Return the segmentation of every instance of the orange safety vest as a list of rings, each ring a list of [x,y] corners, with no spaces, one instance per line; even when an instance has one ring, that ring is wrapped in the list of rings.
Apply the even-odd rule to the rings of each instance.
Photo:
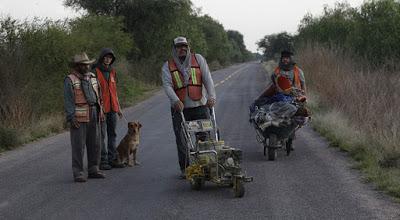
[[[294,77],[294,83],[295,87],[298,87],[296,88],[301,89],[300,74],[299,68],[295,65],[293,69]],[[276,68],[274,72],[276,76],[280,76],[281,75],[280,72],[280,68],[279,66],[277,67]]]
[[[90,121],[89,110],[89,106],[86,100],[85,96],[81,87],[81,80],[73,73],[72,73],[67,76],[71,79],[71,80],[74,91],[75,113],[75,119],[79,122],[88,122]],[[100,102],[99,93],[99,88],[97,80],[92,72],[92,74],[90,80],[93,88],[96,94],[98,102]],[[104,118],[102,108],[100,111],[100,119]],[[101,107],[100,103],[98,103],[100,107]]]
[[[184,102],[186,94],[194,101],[199,101],[202,97],[202,73],[200,67],[194,54],[191,54],[191,70],[188,85],[184,85],[184,78],[182,74],[178,69],[174,60],[172,59],[168,61],[169,69],[172,77],[173,87],[175,92],[180,100],[180,101]]]
[[[120,111],[119,107],[119,103],[117,95],[116,77],[116,73],[114,69],[112,69],[110,73],[109,80],[107,81],[104,76],[101,70],[97,67],[96,70],[97,76],[100,84],[102,95],[102,99],[104,107],[104,112],[107,113],[112,111],[114,112],[118,112]]]

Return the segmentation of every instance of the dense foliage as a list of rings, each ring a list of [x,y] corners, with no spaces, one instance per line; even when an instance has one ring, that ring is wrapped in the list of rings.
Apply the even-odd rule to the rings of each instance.
[[[209,62],[217,61],[222,64],[226,64],[232,62],[241,62],[250,58],[250,54],[245,48],[243,41],[243,36],[239,33],[238,37],[229,37],[229,32],[225,31],[223,26],[208,15],[200,16],[194,8],[190,0],[185,0],[117,0],[113,1],[91,0],[66,0],[65,5],[79,9],[85,9],[91,14],[117,16],[123,17],[126,31],[132,35],[139,50],[132,51],[130,58],[137,60],[152,58],[164,60],[168,58],[170,54],[172,39],[178,35],[185,36],[189,39],[193,50],[204,55]]]
[[[314,16],[310,14],[305,15],[301,22],[298,29],[298,34],[294,35],[294,40],[296,48],[303,47],[308,44],[317,45],[322,45],[329,48],[340,48],[346,52],[355,54],[362,58],[368,59],[372,66],[379,67],[383,65],[388,65],[392,68],[400,56],[400,45],[398,39],[400,39],[400,2],[396,0],[369,0],[364,2],[361,6],[355,8],[346,3],[336,3],[333,8],[325,7],[322,15],[318,16]],[[275,42],[271,39],[284,33],[276,35],[268,35],[259,42],[259,47],[265,50],[266,57],[275,52],[274,48],[279,47],[281,41]],[[282,41],[284,36],[281,36]]]
[[[258,47],[263,51],[264,57],[266,59],[272,59],[280,53],[281,51],[286,50],[293,51],[293,37],[286,32],[282,32],[282,33],[267,35],[264,38],[257,42]]]

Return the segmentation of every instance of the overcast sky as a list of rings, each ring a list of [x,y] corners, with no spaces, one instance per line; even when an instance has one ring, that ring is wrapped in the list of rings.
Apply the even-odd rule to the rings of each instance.
[[[217,20],[227,29],[237,30],[243,34],[246,46],[251,52],[256,52],[257,47],[255,43],[266,35],[286,31],[290,33],[296,33],[300,21],[308,11],[314,15],[318,15],[322,13],[323,7],[325,5],[333,6],[338,0],[247,0],[191,0],[196,7],[200,7],[203,14],[207,14]],[[62,4],[63,0],[0,0],[0,16],[10,15],[15,18],[21,19],[37,17],[48,17],[54,19],[59,19],[67,17],[75,17],[80,15],[70,9],[65,8]],[[363,0],[346,0],[352,7],[357,7],[362,4]]]

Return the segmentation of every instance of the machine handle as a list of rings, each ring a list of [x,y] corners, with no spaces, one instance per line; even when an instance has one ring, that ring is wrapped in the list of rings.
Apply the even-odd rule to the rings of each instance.
[[[214,127],[215,139],[218,143],[219,139],[218,133],[217,130],[218,132],[216,120],[215,111],[214,107],[211,107],[211,113],[213,125]]]

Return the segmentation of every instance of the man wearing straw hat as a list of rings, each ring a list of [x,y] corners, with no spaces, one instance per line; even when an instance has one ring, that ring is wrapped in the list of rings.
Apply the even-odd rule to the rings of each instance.
[[[104,117],[101,104],[101,96],[99,86],[97,79],[93,73],[89,72],[90,66],[94,61],[89,59],[86,53],[82,53],[74,56],[71,63],[71,71],[64,81],[64,99],[66,118],[70,125],[70,134],[72,150],[72,166],[74,182],[86,182],[86,178],[83,171],[83,160],[85,145],[87,150],[88,170],[88,178],[105,178],[105,175],[99,171],[100,155],[100,118]]]

